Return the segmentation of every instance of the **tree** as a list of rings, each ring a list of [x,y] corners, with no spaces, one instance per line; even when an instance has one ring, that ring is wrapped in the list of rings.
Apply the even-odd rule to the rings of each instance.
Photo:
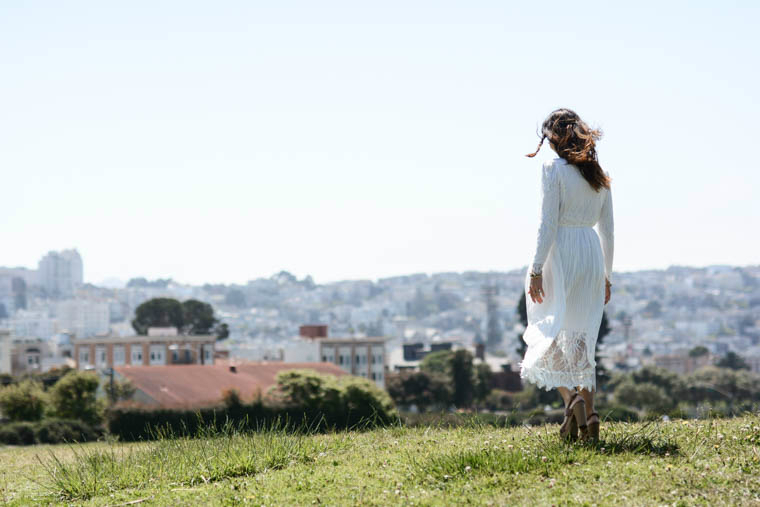
[[[432,406],[447,407],[451,404],[453,394],[448,377],[438,373],[432,373],[424,371],[417,372],[404,372],[387,376],[386,389],[393,400],[397,405],[406,406],[415,405],[422,413]]]
[[[101,421],[102,405],[97,399],[96,394],[99,384],[97,374],[90,372],[71,371],[60,379],[51,389],[50,393],[51,405],[56,416],[67,419],[78,419],[90,424],[97,424]]]
[[[169,298],[154,298],[139,305],[135,312],[135,317],[132,321],[132,326],[139,335],[147,335],[148,327],[176,327],[179,331],[183,330],[185,323],[184,317],[185,313],[183,306],[180,302],[175,299]]]
[[[103,387],[108,397],[112,402],[125,401],[131,399],[136,391],[136,389],[132,383],[128,380],[114,380],[113,384],[109,381],[104,382]]]
[[[618,385],[614,392],[615,400],[619,403],[658,413],[666,412],[671,409],[676,405],[676,400],[670,399],[662,388],[654,384],[647,382],[637,384],[630,381],[626,381]]]
[[[190,335],[207,335],[212,333],[218,321],[214,316],[213,308],[210,304],[197,300],[191,299],[183,302],[182,306],[184,326],[183,333]]]
[[[441,374],[449,378],[451,377],[451,364],[453,353],[451,350],[439,350],[428,354],[423,358],[420,364],[420,370],[430,373],[436,373]]]
[[[483,402],[491,392],[491,382],[492,372],[490,366],[486,363],[480,363],[475,367],[474,378],[474,397],[476,401]]]
[[[451,361],[451,374],[454,391],[453,396],[453,403],[459,408],[466,408],[471,406],[474,394],[474,383],[473,356],[468,350],[462,349],[454,351]]]
[[[12,421],[37,421],[42,418],[47,401],[46,395],[40,382],[30,380],[26,380],[14,385],[9,385],[0,389],[0,409],[5,416]]]
[[[750,367],[744,359],[733,351],[730,351],[716,363],[716,367],[725,368],[736,370],[744,369],[745,370],[750,370]]]
[[[706,347],[702,346],[696,346],[689,351],[689,357],[695,358],[700,357],[707,355],[709,351]]]

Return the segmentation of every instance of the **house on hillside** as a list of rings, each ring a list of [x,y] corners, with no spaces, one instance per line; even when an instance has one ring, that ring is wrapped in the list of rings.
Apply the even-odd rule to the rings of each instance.
[[[195,408],[214,405],[220,402],[225,391],[236,389],[244,401],[251,401],[259,393],[263,394],[276,383],[276,377],[279,372],[296,369],[311,369],[323,374],[339,376],[348,374],[334,364],[321,363],[247,362],[233,365],[228,364],[160,366],[116,366],[115,371],[115,379],[130,381],[136,390],[132,400],[140,404],[172,408]]]

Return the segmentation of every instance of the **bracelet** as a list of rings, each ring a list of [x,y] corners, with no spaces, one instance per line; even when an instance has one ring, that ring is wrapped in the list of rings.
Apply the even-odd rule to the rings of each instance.
[[[530,272],[529,275],[531,279],[538,278],[542,277],[542,273],[538,273]]]

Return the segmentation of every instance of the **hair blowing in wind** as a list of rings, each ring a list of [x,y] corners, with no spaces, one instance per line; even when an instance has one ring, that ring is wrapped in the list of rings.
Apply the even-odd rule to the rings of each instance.
[[[610,181],[598,162],[595,147],[596,142],[600,139],[602,134],[600,130],[590,128],[573,110],[562,108],[552,112],[543,122],[540,133],[541,139],[535,152],[525,155],[533,158],[540,150],[543,143],[547,138],[559,156],[578,168],[585,180],[598,192],[601,188],[610,188]]]

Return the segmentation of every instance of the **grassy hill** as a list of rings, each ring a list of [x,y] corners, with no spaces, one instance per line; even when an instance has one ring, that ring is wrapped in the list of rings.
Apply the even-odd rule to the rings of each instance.
[[[603,441],[596,446],[560,443],[555,426],[504,429],[476,424],[458,428],[387,428],[370,431],[301,436],[272,431],[250,435],[230,434],[191,439],[168,439],[136,444],[103,443],[23,448],[0,447],[0,500],[13,505],[69,503],[91,505],[319,505],[386,505],[393,504],[426,505],[466,504],[491,505],[557,504],[586,505],[760,505],[760,415],[749,415],[736,419],[642,423],[612,423],[603,425]]]

